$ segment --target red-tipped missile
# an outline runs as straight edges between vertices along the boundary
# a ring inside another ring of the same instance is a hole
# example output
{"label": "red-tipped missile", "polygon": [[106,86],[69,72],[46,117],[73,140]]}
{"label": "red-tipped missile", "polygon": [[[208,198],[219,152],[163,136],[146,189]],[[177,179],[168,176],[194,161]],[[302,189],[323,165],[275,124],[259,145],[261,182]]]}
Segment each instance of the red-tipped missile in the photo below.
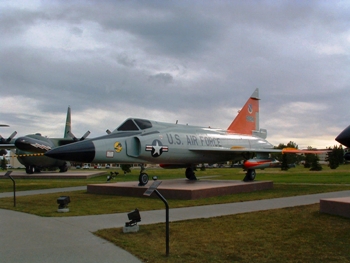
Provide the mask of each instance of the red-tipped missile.
{"label": "red-tipped missile", "polygon": [[266,158],[264,159],[251,159],[244,161],[243,165],[245,169],[260,169],[264,168],[273,167],[280,163],[276,159],[270,158]]}

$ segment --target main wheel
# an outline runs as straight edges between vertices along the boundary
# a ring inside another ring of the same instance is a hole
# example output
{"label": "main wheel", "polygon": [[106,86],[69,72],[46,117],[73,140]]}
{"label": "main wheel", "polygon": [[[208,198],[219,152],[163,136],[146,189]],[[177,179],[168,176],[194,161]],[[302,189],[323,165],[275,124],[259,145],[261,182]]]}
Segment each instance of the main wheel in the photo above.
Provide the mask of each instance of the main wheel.
{"label": "main wheel", "polygon": [[66,162],[65,164],[58,168],[60,169],[59,172],[61,173],[69,171],[68,170],[68,166]]}
{"label": "main wheel", "polygon": [[30,165],[26,166],[26,173],[29,174],[33,174],[35,171],[35,167]]}
{"label": "main wheel", "polygon": [[190,167],[186,169],[185,174],[187,179],[192,180],[197,180],[197,179],[194,172],[192,168],[191,169]]}
{"label": "main wheel", "polygon": [[244,179],[244,181],[248,182],[249,181],[254,181],[256,176],[256,172],[255,169],[248,169],[246,175]]}
{"label": "main wheel", "polygon": [[140,173],[139,178],[139,186],[143,186],[147,184],[149,180],[148,174],[146,173]]}

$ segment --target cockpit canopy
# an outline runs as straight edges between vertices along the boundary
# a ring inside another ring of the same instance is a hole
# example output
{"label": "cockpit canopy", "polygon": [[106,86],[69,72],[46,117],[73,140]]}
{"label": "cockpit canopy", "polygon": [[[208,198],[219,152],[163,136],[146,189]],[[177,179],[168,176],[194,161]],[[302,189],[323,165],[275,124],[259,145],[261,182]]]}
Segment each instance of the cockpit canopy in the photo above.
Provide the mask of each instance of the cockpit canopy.
{"label": "cockpit canopy", "polygon": [[124,132],[142,132],[143,134],[152,132],[159,132],[160,130],[165,131],[169,130],[173,132],[178,131],[184,131],[185,129],[188,131],[191,129],[196,130],[201,129],[201,127],[172,123],[161,122],[144,119],[134,118],[129,118],[123,122],[120,126],[113,131],[113,133]]}
{"label": "cockpit canopy", "polygon": [[127,119],[125,122],[120,125],[117,129],[117,131],[136,131],[148,129],[153,127],[151,122],[149,120],[141,119]]}

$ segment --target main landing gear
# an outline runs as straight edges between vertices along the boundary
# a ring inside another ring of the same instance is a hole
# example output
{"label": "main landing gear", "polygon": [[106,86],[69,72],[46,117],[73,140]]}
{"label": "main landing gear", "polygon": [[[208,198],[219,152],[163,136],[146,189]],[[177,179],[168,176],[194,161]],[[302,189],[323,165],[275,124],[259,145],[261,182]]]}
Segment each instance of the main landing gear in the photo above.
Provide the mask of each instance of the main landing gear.
{"label": "main landing gear", "polygon": [[61,173],[69,171],[68,170],[68,165],[66,162],[65,164],[59,167],[59,172]]}
{"label": "main landing gear", "polygon": [[[149,180],[149,178],[148,174],[144,172],[144,167],[142,164],[139,178],[139,182],[138,186],[143,186],[147,184]],[[185,172],[185,175],[187,179],[192,180],[197,180],[197,179],[195,175],[193,167],[188,167]]]}
{"label": "main landing gear", "polygon": [[243,180],[245,182],[249,182],[254,181],[256,176],[256,172],[255,169],[248,169],[246,173],[246,175]]}
{"label": "main landing gear", "polygon": [[27,174],[39,173],[41,172],[41,168],[34,165],[29,165],[25,166],[25,168]]}

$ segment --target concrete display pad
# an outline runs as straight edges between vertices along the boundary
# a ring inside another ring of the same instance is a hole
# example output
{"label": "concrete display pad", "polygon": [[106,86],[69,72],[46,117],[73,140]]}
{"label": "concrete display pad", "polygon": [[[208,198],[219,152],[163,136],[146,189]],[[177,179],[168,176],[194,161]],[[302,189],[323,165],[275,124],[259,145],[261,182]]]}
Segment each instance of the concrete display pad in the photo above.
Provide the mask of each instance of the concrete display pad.
{"label": "concrete display pad", "polygon": [[[187,200],[226,195],[239,193],[273,189],[273,181],[260,181],[248,182],[228,180],[204,180],[190,181],[186,179],[176,179],[174,180],[163,180],[161,184],[157,188],[164,197],[168,199],[178,199]],[[138,182],[122,182],[116,183],[94,184],[87,185],[87,192],[94,194],[103,194],[123,196],[127,196],[142,197],[145,191],[149,188],[153,181],[151,181],[145,186],[138,186]],[[156,195],[152,193],[152,197],[156,197]]]}
{"label": "concrete display pad", "polygon": [[[95,171],[77,171],[79,172],[73,171],[75,172],[68,171],[64,173],[61,173],[57,171],[44,172],[29,174],[22,170],[16,171],[18,170],[13,170],[11,174],[11,176],[15,179],[86,179],[98,176],[102,174],[105,174],[107,172]],[[4,178],[3,177],[6,172],[0,172],[0,178]]]}
{"label": "concrete display pad", "polygon": [[339,198],[321,199],[320,202],[320,212],[335,215],[341,216],[345,217],[350,218],[350,197],[342,197],[344,198]]}

